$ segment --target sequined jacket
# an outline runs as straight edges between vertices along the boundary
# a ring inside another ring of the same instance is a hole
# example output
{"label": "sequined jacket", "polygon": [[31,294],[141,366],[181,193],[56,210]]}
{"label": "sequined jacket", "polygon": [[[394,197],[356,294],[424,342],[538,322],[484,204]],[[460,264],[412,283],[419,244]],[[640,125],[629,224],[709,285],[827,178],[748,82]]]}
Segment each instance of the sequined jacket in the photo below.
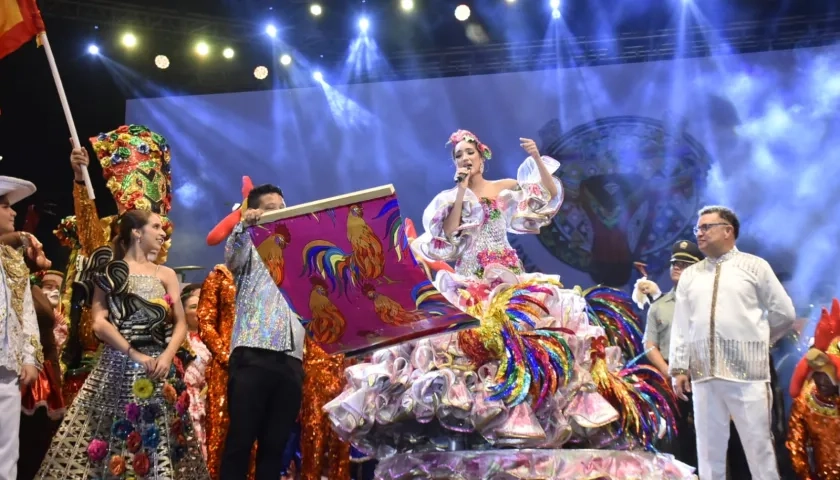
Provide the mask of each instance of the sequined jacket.
{"label": "sequined jacket", "polygon": [[236,308],[236,290],[232,273],[223,265],[216,265],[202,284],[201,295],[196,313],[199,320],[199,328],[201,339],[212,354],[212,361],[226,368],[230,353],[230,343]]}
{"label": "sequined jacket", "polygon": [[[794,470],[799,480],[832,480],[840,478],[840,450],[837,439],[837,433],[840,429],[840,400],[836,396],[832,405],[824,403],[814,397],[815,384],[810,379],[792,406],[786,446],[790,454]],[[812,450],[813,464],[810,460],[809,450]]]}
{"label": "sequined jacket", "polygon": [[694,382],[717,378],[738,381],[770,381],[769,362],[769,349],[772,342],[785,335],[792,327],[795,317],[794,306],[769,264],[759,257],[734,249],[718,259],[708,258],[687,268],[682,274],[676,292],[676,302],[671,337],[669,364],[672,376],[687,370]]}
{"label": "sequined jacket", "polygon": [[293,311],[284,295],[276,285],[263,261],[259,255],[244,224],[240,223],[234,229],[227,242],[225,252],[226,265],[234,275],[237,290],[236,315],[231,342],[231,352],[238,347],[249,347],[284,352],[302,361],[305,331],[298,317]]}
{"label": "sequined jacket", "polygon": [[23,365],[35,365],[40,371],[43,361],[43,352],[40,341],[40,333],[29,281],[29,271],[20,252],[6,245],[0,245],[0,303],[0,366],[20,375]]}

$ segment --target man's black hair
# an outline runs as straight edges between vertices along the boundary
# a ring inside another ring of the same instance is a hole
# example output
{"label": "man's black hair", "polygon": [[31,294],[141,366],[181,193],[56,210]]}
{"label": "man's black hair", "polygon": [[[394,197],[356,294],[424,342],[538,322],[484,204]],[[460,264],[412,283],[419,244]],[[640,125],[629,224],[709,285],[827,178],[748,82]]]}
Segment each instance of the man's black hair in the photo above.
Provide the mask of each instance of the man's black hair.
{"label": "man's black hair", "polygon": [[278,187],[271,184],[263,184],[252,189],[248,195],[247,200],[248,208],[259,208],[260,200],[262,196],[269,194],[278,194],[283,198],[283,191]]}

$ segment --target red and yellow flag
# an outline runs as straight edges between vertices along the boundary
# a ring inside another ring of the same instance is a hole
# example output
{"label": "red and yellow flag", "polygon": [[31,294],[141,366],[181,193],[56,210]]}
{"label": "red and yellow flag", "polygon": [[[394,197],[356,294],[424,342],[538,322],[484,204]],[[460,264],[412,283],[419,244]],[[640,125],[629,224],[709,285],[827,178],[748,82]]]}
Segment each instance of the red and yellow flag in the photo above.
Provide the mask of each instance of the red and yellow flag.
{"label": "red and yellow flag", "polygon": [[16,50],[37,35],[45,31],[45,27],[35,0],[0,0],[0,59]]}

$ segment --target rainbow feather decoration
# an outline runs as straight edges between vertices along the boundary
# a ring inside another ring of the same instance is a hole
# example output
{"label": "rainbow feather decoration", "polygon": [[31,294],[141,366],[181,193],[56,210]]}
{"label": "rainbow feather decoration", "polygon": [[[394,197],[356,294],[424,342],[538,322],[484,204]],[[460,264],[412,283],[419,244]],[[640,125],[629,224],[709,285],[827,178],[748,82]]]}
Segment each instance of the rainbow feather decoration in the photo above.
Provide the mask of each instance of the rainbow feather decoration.
{"label": "rainbow feather decoration", "polygon": [[647,450],[655,450],[654,446],[662,423],[667,425],[666,436],[672,438],[676,433],[674,412],[676,401],[663,376],[654,368],[644,365],[635,365],[635,360],[630,362],[619,372],[610,372],[605,359],[606,337],[600,337],[593,340],[590,349],[592,364],[590,373],[601,395],[619,411],[621,416],[621,432],[630,444],[639,443]]}
{"label": "rainbow feather decoration", "polygon": [[389,250],[395,250],[398,261],[402,261],[403,257],[409,257],[414,265],[418,264],[410,252],[410,244],[404,227],[404,223],[401,216],[397,199],[395,198],[385,203],[373,220],[375,220],[387,215],[386,224],[386,229],[389,240],[390,246]]}
{"label": "rainbow feather decoration", "polygon": [[632,358],[638,356],[643,350],[642,341],[643,333],[631,296],[620,290],[611,287],[597,286],[580,292],[586,301],[587,307],[586,311],[590,324],[604,328],[609,345],[619,346],[625,358]]}
{"label": "rainbow feather decoration", "polygon": [[540,299],[540,295],[553,293],[544,283],[527,282],[502,289],[496,293],[482,316],[482,325],[471,333],[476,334],[492,357],[501,362],[495,379],[496,385],[491,388],[491,398],[504,401],[508,406],[515,406],[530,398],[537,409],[560,387],[571,381],[573,358],[572,349],[558,331],[535,329],[537,320],[548,313],[548,309]]}

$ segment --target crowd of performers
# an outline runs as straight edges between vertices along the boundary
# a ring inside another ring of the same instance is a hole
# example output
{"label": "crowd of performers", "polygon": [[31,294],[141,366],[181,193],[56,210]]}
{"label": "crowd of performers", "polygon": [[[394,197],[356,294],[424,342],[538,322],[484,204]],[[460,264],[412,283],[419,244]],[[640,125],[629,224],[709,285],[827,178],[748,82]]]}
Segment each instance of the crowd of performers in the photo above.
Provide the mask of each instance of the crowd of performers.
{"label": "crowd of performers", "polygon": [[[745,478],[726,457],[730,430],[737,431],[748,474],[757,479],[780,479],[777,456],[789,456],[797,479],[840,479],[840,451],[834,441],[840,417],[840,303],[822,313],[813,344],[795,370],[789,390],[794,399],[784,451],[774,446],[773,407],[771,344],[790,332],[794,319],[793,303],[766,261],[736,249],[740,226],[734,211],[710,206],[699,212],[695,244],[687,240],[675,243],[670,267],[674,287],[666,293],[644,277],[630,294],[611,287],[565,288],[557,276],[525,272],[507,234],[536,233],[556,215],[563,200],[563,185],[554,175],[560,164],[540,154],[533,140],[520,139],[527,156],[514,179],[488,180],[482,174],[492,151],[473,134],[461,129],[450,136],[456,186],[437,195],[423,214],[424,235],[417,237],[408,221],[402,227],[415,254],[444,298],[480,320],[479,327],[400,344],[354,360],[326,354],[293,314],[247,230],[264,212],[286,207],[280,188],[243,181],[242,204],[208,233],[208,244],[226,243],[224,262],[214,267],[202,284],[181,285],[175,271],[165,266],[171,235],[171,149],[165,138],[143,126],[128,125],[90,139],[119,213],[101,219],[81,180],[89,158],[85,147],[72,151],[75,215],[64,219],[55,232],[71,253],[66,273],[54,271],[33,234],[15,230],[14,204],[35,192],[32,182],[0,176],[0,285],[5,301],[0,309],[0,480],[115,478],[198,479],[359,478],[350,463],[399,454],[498,449],[578,450],[564,462],[505,465],[518,478],[690,478],[695,466],[701,479]],[[438,465],[409,465],[411,478],[436,478]],[[641,308],[650,304],[644,329],[634,302]],[[671,453],[640,457],[638,451]]]}

